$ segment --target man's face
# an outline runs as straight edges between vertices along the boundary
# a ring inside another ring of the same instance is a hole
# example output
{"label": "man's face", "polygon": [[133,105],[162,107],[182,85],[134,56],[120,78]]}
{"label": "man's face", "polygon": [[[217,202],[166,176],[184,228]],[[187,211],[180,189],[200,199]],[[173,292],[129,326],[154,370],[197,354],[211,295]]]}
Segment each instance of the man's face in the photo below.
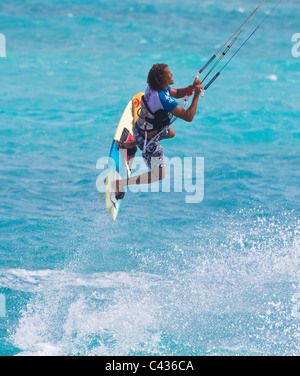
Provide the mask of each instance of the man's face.
{"label": "man's face", "polygon": [[174,83],[173,79],[173,75],[170,71],[169,67],[166,67],[164,70],[164,80],[168,85],[168,86],[173,84]]}

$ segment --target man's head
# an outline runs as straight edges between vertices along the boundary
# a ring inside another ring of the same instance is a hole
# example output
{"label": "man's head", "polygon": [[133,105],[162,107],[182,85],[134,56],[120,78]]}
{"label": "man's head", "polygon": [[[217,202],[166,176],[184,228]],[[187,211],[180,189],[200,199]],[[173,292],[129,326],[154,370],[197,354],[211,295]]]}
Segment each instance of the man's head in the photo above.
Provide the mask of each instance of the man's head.
{"label": "man's head", "polygon": [[159,64],[154,64],[149,72],[147,80],[147,82],[151,90],[158,91],[162,90],[163,89],[167,89],[168,86],[173,84],[173,76],[169,69],[168,65],[167,65],[163,63],[157,63]]}

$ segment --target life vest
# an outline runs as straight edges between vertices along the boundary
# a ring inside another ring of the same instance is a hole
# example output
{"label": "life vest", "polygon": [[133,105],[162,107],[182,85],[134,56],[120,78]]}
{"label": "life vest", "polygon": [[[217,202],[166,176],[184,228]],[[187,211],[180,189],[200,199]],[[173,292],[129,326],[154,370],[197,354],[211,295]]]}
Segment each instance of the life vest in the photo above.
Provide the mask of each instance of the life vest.
{"label": "life vest", "polygon": [[145,100],[144,96],[142,96],[141,101],[141,105],[139,113],[138,112],[139,119],[137,123],[140,129],[144,131],[160,131],[164,128],[170,125],[172,116],[174,116],[172,114],[163,109],[161,109],[153,113],[149,108],[146,101]]}

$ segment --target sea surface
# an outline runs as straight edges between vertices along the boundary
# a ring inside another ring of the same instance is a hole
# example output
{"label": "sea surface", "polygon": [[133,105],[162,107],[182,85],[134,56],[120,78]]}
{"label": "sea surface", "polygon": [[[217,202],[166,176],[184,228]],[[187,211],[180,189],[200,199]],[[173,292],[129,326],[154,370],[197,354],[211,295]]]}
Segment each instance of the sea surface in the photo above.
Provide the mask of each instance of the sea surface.
{"label": "sea surface", "polygon": [[[174,88],[181,88],[191,84],[196,73],[223,44],[258,5],[261,0],[140,0],[136,1],[68,0],[8,0],[0,2],[0,32],[6,38],[6,58],[0,58],[0,230],[0,355],[224,355],[300,355],[300,223],[299,219],[300,113],[300,58],[292,55],[292,36],[299,32],[300,4],[298,0],[284,0],[225,69],[199,102],[197,113],[192,124],[179,120],[174,124],[176,138],[162,141],[166,158],[204,157],[204,197],[201,203],[186,203],[187,192],[127,192],[115,224],[107,213],[96,186],[98,159],[108,156],[116,127],[128,101],[137,93],[145,90],[148,71],[155,62],[166,62],[174,76]],[[277,1],[268,0],[217,68],[222,66],[261,21]]]}

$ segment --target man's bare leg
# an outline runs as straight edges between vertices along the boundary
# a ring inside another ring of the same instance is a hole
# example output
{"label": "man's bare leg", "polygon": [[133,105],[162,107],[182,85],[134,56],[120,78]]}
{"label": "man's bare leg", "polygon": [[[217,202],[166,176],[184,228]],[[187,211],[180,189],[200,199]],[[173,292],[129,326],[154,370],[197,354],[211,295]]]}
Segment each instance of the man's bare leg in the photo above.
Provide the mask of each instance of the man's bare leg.
{"label": "man's bare leg", "polygon": [[125,179],[115,180],[113,183],[113,188],[117,194],[120,192],[125,192],[125,187],[131,185],[149,184],[155,182],[162,180],[165,176],[165,168],[163,167],[161,168],[154,168],[149,172],[136,176],[130,177],[129,179]]}

